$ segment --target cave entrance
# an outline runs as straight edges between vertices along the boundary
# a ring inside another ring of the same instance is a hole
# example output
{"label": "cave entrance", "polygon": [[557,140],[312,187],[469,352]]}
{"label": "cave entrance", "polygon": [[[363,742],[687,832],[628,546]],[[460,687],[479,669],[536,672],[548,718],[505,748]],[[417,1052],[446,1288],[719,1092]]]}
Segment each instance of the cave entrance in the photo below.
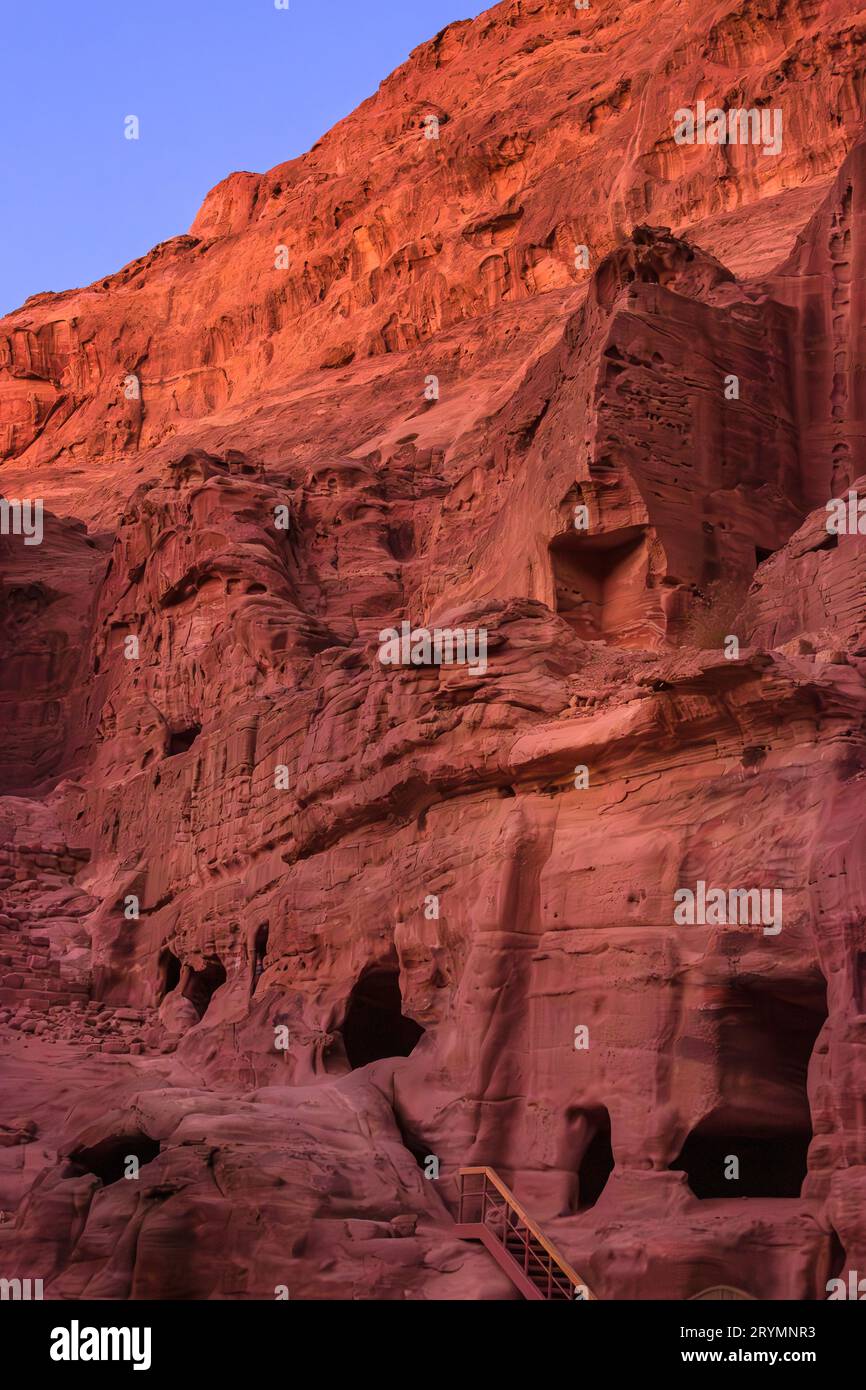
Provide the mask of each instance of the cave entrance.
{"label": "cave entrance", "polygon": [[549,548],[553,572],[556,611],[582,640],[604,640],[613,645],[649,646],[647,590],[648,555],[645,528],[636,526],[591,536],[573,530],[555,537]]}
{"label": "cave entrance", "polygon": [[423,1035],[424,1029],[412,1019],[403,1014],[398,969],[397,965],[376,965],[367,968],[360,976],[350,994],[344,1022],[341,1029],[346,1053],[350,1066],[355,1069],[381,1059],[408,1056]]}
{"label": "cave entrance", "polygon": [[81,1146],[69,1152],[69,1160],[79,1168],[96,1176],[107,1186],[123,1178],[127,1170],[127,1162],[130,1157],[135,1157],[142,1168],[158,1156],[161,1150],[160,1143],[142,1132],[138,1131],[131,1134],[111,1135],[90,1146]]}
{"label": "cave entrance", "polygon": [[160,952],[157,970],[157,1003],[161,1002],[167,994],[171,992],[178,986],[181,976],[181,963],[179,959],[167,946]]}
{"label": "cave entrance", "polygon": [[193,1004],[201,1019],[204,1015],[215,992],[227,980],[226,972],[221,962],[217,958],[206,962],[202,969],[197,971],[190,969],[183,990],[183,996]]}
{"label": "cave entrance", "polygon": [[827,1016],[825,982],[750,980],[730,983],[714,1002],[720,1102],[689,1134],[672,1168],[686,1173],[691,1190],[698,1198],[798,1198],[807,1170],[807,1159],[812,1130],[807,1084],[809,1062],[819,1033]]}
{"label": "cave entrance", "polygon": [[614,1168],[614,1158],[611,1139],[611,1124],[609,1112],[603,1105],[587,1108],[580,1107],[569,1110],[567,1118],[569,1127],[573,1132],[569,1146],[574,1156],[576,1179],[571,1186],[571,1192],[568,1208],[571,1213],[579,1213],[588,1210],[595,1205],[605,1188]]}
{"label": "cave entrance", "polygon": [[266,923],[259,926],[256,932],[253,944],[252,959],[252,972],[251,993],[255,993],[260,978],[264,971],[269,935],[269,925]]}
{"label": "cave entrance", "polygon": [[172,757],[185,753],[190,750],[201,732],[201,725],[195,724],[183,729],[170,732],[167,747],[167,756]]}
{"label": "cave entrance", "polygon": [[841,1277],[847,1263],[847,1257],[845,1249],[839,1236],[835,1229],[831,1229],[829,1245],[827,1257],[829,1270],[828,1279]]}
{"label": "cave entrance", "polygon": [[759,1198],[798,1197],[807,1171],[806,1160],[812,1130],[807,1127],[776,1134],[757,1135],[743,1130],[729,1110],[720,1108],[692,1131],[672,1168],[686,1172],[691,1190],[698,1198]]}
{"label": "cave entrance", "polygon": [[855,997],[857,1012],[862,1015],[866,1012],[866,951],[860,950],[856,952],[854,972],[855,980]]}

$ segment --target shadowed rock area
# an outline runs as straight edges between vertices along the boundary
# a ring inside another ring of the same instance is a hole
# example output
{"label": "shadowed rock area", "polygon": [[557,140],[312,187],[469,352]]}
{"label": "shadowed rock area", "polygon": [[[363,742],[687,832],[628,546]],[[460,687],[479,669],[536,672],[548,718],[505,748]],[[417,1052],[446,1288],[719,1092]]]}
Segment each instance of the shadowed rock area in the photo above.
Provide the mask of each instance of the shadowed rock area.
{"label": "shadowed rock area", "polygon": [[[600,1298],[690,1298],[721,1284],[763,1299],[823,1299],[829,1279],[866,1265],[866,824],[866,537],[827,530],[827,500],[865,494],[866,9],[850,0],[593,0],[592,6],[511,0],[436,36],[305,156],[263,174],[234,173],[209,194],[191,230],[87,289],[36,296],[0,322],[0,493],[45,500],[43,543],[0,535],[0,1268],[44,1280],[46,1298],[206,1299],[509,1299],[520,1295],[487,1252],[454,1233],[459,1168],[495,1168]],[[697,103],[783,111],[783,149],[675,143],[674,112]],[[781,919],[678,921],[677,893],[697,886],[781,896]],[[384,632],[483,631],[485,660],[382,662]]]}

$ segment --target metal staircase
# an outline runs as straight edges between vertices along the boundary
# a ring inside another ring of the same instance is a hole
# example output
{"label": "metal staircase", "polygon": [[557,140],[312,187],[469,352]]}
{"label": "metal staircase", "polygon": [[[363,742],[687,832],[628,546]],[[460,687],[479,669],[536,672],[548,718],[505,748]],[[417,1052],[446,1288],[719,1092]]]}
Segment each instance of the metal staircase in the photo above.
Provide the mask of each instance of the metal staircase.
{"label": "metal staircase", "polygon": [[489,1167],[468,1167],[459,1171],[459,1205],[456,1233],[460,1238],[480,1240],[527,1300],[565,1301],[593,1301],[595,1297],[586,1284],[539,1229],[495,1172]]}

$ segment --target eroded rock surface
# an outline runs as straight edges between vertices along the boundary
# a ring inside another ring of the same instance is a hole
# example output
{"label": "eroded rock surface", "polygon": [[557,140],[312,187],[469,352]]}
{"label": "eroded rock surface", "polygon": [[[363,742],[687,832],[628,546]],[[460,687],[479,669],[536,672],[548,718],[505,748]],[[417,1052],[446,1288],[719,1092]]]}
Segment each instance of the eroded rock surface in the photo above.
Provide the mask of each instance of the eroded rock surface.
{"label": "eroded rock surface", "polygon": [[[863,388],[866,12],[843,3],[569,5],[513,0],[438,35],[307,156],[262,175],[234,174],[209,195],[191,231],[87,290],[37,296],[0,324],[0,482],[5,495],[45,497],[42,546],[1,538],[0,965],[0,1271],[45,1279],[47,1297],[188,1298],[515,1298],[490,1256],[453,1235],[457,1170],[487,1164],[499,1172],[602,1298],[688,1297],[722,1283],[764,1298],[824,1298],[828,1279],[866,1262],[863,1035],[866,952],[862,793],[866,769],[866,539],[827,532],[825,501],[865,489]],[[784,150],[676,145],[672,114],[698,99],[784,111]],[[382,632],[402,626],[485,631],[484,663],[383,665]],[[782,894],[781,921],[677,923],[674,895],[697,885]]]}

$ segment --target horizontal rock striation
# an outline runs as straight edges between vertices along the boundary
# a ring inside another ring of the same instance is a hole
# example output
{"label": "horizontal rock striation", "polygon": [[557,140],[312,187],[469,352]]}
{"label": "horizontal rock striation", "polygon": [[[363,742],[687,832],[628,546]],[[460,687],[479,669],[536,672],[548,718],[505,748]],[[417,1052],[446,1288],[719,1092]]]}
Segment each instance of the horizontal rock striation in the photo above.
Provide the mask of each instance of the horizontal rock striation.
{"label": "horizontal rock striation", "polygon": [[[866,626],[861,535],[828,531],[827,500],[863,491],[864,13],[834,0],[574,6],[511,0],[432,39],[305,157],[264,174],[234,173],[209,195],[190,232],[88,289],[35,297],[0,324],[2,494],[45,498],[43,543],[0,537],[0,709],[0,1031],[11,1081],[0,1098],[0,1268],[17,1262],[60,1298],[506,1298],[516,1294],[485,1252],[453,1237],[457,1170],[493,1166],[602,1298],[690,1297],[721,1283],[762,1298],[825,1298],[828,1280],[866,1262],[862,1039],[866,1007],[863,811]],[[673,112],[699,102],[782,109],[783,149],[676,144]],[[380,659],[406,633],[484,634],[481,660]],[[703,904],[715,890],[731,908],[677,918],[682,893]]]}

